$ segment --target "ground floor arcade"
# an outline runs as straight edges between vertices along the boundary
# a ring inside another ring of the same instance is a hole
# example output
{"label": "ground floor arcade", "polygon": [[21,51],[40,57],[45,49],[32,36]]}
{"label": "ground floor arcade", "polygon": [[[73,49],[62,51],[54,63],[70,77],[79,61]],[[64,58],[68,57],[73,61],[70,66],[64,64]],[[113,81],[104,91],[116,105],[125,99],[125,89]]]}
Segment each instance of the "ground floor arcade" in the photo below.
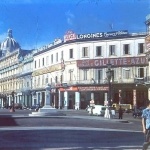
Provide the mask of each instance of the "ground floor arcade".
{"label": "ground floor arcade", "polygon": [[[60,109],[85,109],[89,104],[91,99],[95,101],[93,102],[98,105],[104,105],[108,99],[108,94],[109,90],[108,85],[94,85],[90,84],[92,85],[81,85],[62,87],[56,87],[50,90],[51,96],[51,100],[50,104],[54,107]],[[136,86],[135,84],[113,84],[112,83],[110,93],[111,91],[111,102],[114,103],[131,104],[133,107],[137,107],[146,106],[146,101],[148,98],[150,94],[148,93],[149,91],[147,86],[141,85]],[[14,102],[23,104],[29,107],[36,104],[40,104],[40,105],[44,106],[45,98],[45,89],[37,89],[39,90],[35,90],[28,92],[20,92],[15,94],[15,97]],[[6,105],[10,106],[12,102],[12,97],[10,92],[10,94],[6,93],[8,94],[0,94],[0,105],[2,108],[5,104]]]}

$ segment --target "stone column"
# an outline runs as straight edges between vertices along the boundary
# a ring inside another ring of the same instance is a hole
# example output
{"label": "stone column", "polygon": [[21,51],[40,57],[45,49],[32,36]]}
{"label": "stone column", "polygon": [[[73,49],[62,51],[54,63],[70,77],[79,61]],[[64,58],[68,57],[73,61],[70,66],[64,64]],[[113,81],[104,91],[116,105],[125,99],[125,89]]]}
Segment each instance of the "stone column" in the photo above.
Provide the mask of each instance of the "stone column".
{"label": "stone column", "polygon": [[94,100],[94,93],[91,93],[91,99]]}
{"label": "stone column", "polygon": [[62,109],[62,93],[59,89],[58,91],[59,95],[59,109]]}
{"label": "stone column", "polygon": [[50,92],[51,88],[49,84],[49,88],[47,85],[46,88],[45,97],[45,101],[44,108],[46,106],[50,106],[51,102],[51,93]]}
{"label": "stone column", "polygon": [[38,104],[38,92],[36,92],[36,104]]}
{"label": "stone column", "polygon": [[7,102],[9,105],[10,107],[11,103],[11,95],[7,96],[9,97],[9,100]]}
{"label": "stone column", "polygon": [[41,106],[42,102],[42,92],[40,92],[40,100],[39,101]]}
{"label": "stone column", "polygon": [[65,91],[64,94],[64,109],[68,109],[68,91]]}
{"label": "stone column", "polygon": [[54,91],[54,97],[53,95],[54,101],[53,106],[55,109],[56,103],[56,96]]}
{"label": "stone column", "polygon": [[107,93],[104,93],[104,105],[106,106],[108,103],[108,98]]}
{"label": "stone column", "polygon": [[75,109],[78,110],[80,109],[80,92],[75,92]]}
{"label": "stone column", "polygon": [[106,106],[105,115],[104,113],[104,118],[109,118],[109,120],[111,116],[110,115],[110,111],[108,105],[109,104],[108,99],[108,93],[105,93],[105,100],[104,105]]}
{"label": "stone column", "polygon": [[1,104],[1,109],[3,107],[3,103],[2,98],[0,98]]}

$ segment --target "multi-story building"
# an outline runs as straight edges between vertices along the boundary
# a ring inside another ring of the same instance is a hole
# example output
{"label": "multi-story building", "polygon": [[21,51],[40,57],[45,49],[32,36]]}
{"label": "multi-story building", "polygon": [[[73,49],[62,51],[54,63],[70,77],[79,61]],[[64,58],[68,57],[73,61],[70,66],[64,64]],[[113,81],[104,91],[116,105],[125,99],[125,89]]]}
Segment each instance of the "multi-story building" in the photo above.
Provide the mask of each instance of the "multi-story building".
{"label": "multi-story building", "polygon": [[[145,51],[146,57],[148,61],[149,65],[149,69],[150,67],[150,14],[146,16],[146,22],[145,20],[146,28],[147,36],[145,38]],[[148,98],[150,101],[150,89],[149,91],[150,85],[150,78],[148,78],[147,82],[145,84],[148,88]],[[148,74],[150,75],[150,68]]]}
{"label": "multi-story building", "polygon": [[[108,99],[108,94],[110,90],[112,104],[113,103],[127,103],[131,104],[135,107],[143,106],[148,98],[148,89],[145,85],[145,82],[149,80],[149,68],[144,46],[146,34],[144,33],[133,33],[131,34],[126,31],[103,32],[84,34],[76,34],[71,31],[67,32],[63,40],[57,39],[53,42],[39,49],[32,51],[26,50],[22,50],[17,42],[13,39],[11,30],[8,30],[8,36],[6,40],[1,43],[0,72],[0,97],[2,106],[5,104],[11,105],[11,93],[15,91],[15,103],[21,103],[30,106],[39,103],[44,106],[45,96],[45,87],[48,82],[51,86],[51,96],[52,98],[51,105],[57,108],[74,109],[85,109],[92,98],[96,104],[104,104]],[[108,68],[108,64],[111,64],[111,71],[113,72],[111,80],[111,88],[109,89],[108,81],[106,73]]]}
{"label": "multi-story building", "polygon": [[[19,89],[16,90],[18,91],[16,91],[20,101],[22,104],[28,107],[31,107],[32,105],[32,92],[33,94],[32,87],[32,79],[33,63],[33,57],[34,51],[28,51],[28,53],[26,53],[26,52],[27,51],[22,51],[22,55],[20,58],[18,66],[19,71],[18,80],[17,78],[19,84],[21,85]],[[23,54],[25,52],[25,54],[24,56]]]}
{"label": "multi-story building", "polygon": [[[8,32],[8,37],[1,43],[0,52],[0,101],[2,108],[5,104],[5,106],[11,105],[12,99],[12,92],[15,92],[15,103],[23,103],[22,94],[22,90],[25,85],[23,80],[20,78],[22,78],[21,75],[23,75],[24,71],[28,72],[28,70],[27,69],[24,61],[27,61],[28,54],[31,53],[30,51],[26,50],[22,50],[20,46],[14,39],[12,35],[12,30],[9,29]],[[31,66],[30,69],[32,68]],[[23,70],[21,69],[24,68]],[[30,74],[32,74],[31,72]]]}
{"label": "multi-story building", "polygon": [[94,98],[95,104],[103,104],[108,98],[108,93],[109,89],[108,84],[108,80],[106,74],[107,68],[107,64],[112,64],[111,68],[113,71],[113,77],[111,83],[111,97],[112,103],[129,103],[136,107],[145,105],[145,101],[148,97],[148,90],[146,86],[142,85],[148,78],[149,67],[148,66],[148,62],[145,56],[145,50],[144,46],[146,34],[144,33],[134,33],[130,34],[127,30],[122,31],[108,32],[103,32],[84,34],[76,34],[69,30],[64,37],[64,40],[58,40],[40,49],[34,54],[33,71],[33,89],[36,93],[33,99],[33,103],[44,103],[45,95],[45,87],[46,83],[50,83],[52,87],[51,94],[52,92],[52,106],[59,108],[73,109],[71,108],[80,109],[84,109],[88,105],[90,100]]}

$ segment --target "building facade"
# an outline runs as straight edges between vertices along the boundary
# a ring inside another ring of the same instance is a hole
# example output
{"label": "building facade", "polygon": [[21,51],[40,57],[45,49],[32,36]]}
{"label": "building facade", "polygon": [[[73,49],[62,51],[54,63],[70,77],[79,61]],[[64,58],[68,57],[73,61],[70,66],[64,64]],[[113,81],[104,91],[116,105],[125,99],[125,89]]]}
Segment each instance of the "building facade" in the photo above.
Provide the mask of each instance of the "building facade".
{"label": "building facade", "polygon": [[[22,79],[24,73],[25,75],[25,76],[30,75],[28,74],[26,75],[25,73],[29,72],[29,68],[26,67],[27,62],[29,53],[31,53],[31,51],[27,50],[22,50],[20,46],[15,40],[13,37],[11,28],[8,31],[8,37],[1,43],[0,52],[0,101],[1,107],[6,107],[11,106],[12,102],[12,92],[15,92],[15,98],[14,102],[17,103],[25,103],[22,96],[22,91],[25,87],[25,83],[26,81]],[[32,71],[32,67],[31,68],[30,66],[30,71]],[[30,61],[30,65],[31,63],[33,61]],[[30,72],[30,73],[31,76],[32,72]]]}
{"label": "building facade", "polygon": [[[45,88],[48,82],[51,86],[51,105],[56,108],[61,109],[85,109],[89,105],[91,98],[95,104],[107,105],[109,93],[111,97],[111,103],[116,103],[131,104],[136,108],[145,105],[146,100],[149,98],[148,87],[144,84],[149,81],[149,63],[147,58],[148,54],[145,51],[145,40],[148,36],[144,33],[130,33],[126,30],[109,32],[103,32],[84,34],[76,34],[69,30],[64,36],[63,40],[59,39],[55,39],[54,42],[44,46],[36,50],[23,50],[13,38],[12,34],[12,30],[8,30],[8,37],[1,43],[0,58],[0,100],[1,106],[11,105],[12,96],[11,95],[14,90],[15,94],[15,103],[20,103],[30,107],[35,104],[39,104],[43,106],[45,102]],[[109,87],[108,79],[106,73],[108,69],[108,64],[111,64],[112,77],[111,78],[111,86]]]}
{"label": "building facade", "polygon": [[[146,21],[145,22],[146,26],[146,30],[147,34],[145,38],[145,51],[146,57],[148,61],[149,65],[147,66],[150,68],[150,14],[146,16]],[[148,98],[150,101],[150,89],[149,91],[150,85],[150,79],[149,77],[146,83],[145,81],[145,84],[148,88]],[[150,69],[149,70],[148,74],[150,75]]]}
{"label": "building facade", "polygon": [[145,41],[146,33],[134,33],[130,34],[125,30],[123,31],[106,32],[83,34],[78,35],[69,30],[64,37],[64,40],[58,40],[40,49],[34,54],[33,69],[32,79],[33,81],[33,89],[36,93],[33,99],[34,103],[44,103],[45,93],[44,94],[46,82],[51,84],[52,90],[50,91],[52,96],[52,100],[51,105],[57,108],[74,109],[85,109],[89,103],[91,99],[94,99],[95,104],[100,104],[104,105],[108,98],[108,93],[109,89],[108,84],[108,80],[106,74],[107,68],[107,64],[111,63],[113,72],[113,77],[111,81],[111,99],[112,103],[120,103],[131,104],[135,107],[139,107],[144,105],[148,97],[148,91],[147,87],[141,84],[148,80],[148,73],[149,71],[148,62],[146,58],[144,45]]}

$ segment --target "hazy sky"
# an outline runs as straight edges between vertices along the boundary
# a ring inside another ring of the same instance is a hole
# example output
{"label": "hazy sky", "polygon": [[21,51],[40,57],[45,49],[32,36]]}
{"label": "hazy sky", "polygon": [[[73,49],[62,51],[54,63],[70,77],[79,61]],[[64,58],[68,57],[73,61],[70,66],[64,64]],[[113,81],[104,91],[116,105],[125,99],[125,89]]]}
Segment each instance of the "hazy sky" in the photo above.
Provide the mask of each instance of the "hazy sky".
{"label": "hazy sky", "polygon": [[12,29],[14,38],[20,45],[22,49],[29,49],[38,48],[54,41],[55,38],[63,38],[64,34],[69,30],[73,31],[77,34],[86,33],[105,32],[123,30],[127,30],[130,32],[146,32],[145,19],[146,15],[150,14],[150,0],[0,0],[0,43],[7,37],[7,30]]}

